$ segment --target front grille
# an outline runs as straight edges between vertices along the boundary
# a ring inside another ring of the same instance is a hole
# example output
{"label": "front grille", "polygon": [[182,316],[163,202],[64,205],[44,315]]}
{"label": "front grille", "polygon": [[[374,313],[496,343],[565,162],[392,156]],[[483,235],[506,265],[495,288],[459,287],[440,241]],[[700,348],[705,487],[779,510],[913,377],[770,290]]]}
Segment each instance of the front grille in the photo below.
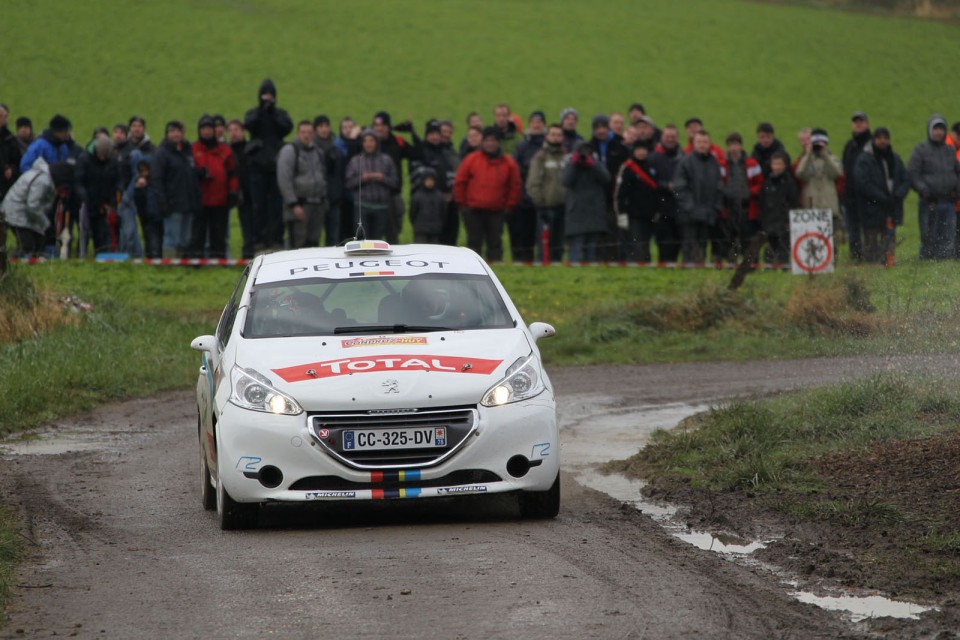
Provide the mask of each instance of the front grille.
{"label": "front grille", "polygon": [[485,470],[460,470],[432,480],[417,480],[413,481],[385,480],[381,482],[354,482],[335,476],[312,476],[299,479],[288,488],[294,491],[329,491],[403,488],[408,487],[423,488],[468,485],[497,482],[503,480],[500,476],[493,472]]}
{"label": "front grille", "polygon": [[[310,433],[324,451],[347,466],[358,469],[389,469],[425,467],[438,464],[455,453],[476,429],[478,417],[476,407],[448,407],[450,408],[359,412],[313,415],[310,421]],[[402,431],[413,437],[414,432],[439,436],[431,442],[437,443],[442,442],[442,446],[431,446],[415,448],[377,449],[350,448],[350,444],[359,445],[359,434],[364,434],[365,439],[380,438],[384,433]]]}

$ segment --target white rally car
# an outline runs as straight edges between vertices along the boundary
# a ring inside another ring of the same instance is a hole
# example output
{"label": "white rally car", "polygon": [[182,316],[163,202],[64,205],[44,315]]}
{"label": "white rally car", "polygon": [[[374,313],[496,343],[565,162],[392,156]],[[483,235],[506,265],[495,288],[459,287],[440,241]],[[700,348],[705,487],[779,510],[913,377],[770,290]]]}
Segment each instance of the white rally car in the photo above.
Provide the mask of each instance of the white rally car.
{"label": "white rally car", "polygon": [[246,268],[224,310],[215,335],[198,336],[190,346],[203,354],[197,393],[202,505],[216,510],[223,530],[254,526],[263,503],[427,498],[517,492],[523,517],[553,518],[560,508],[559,439],[553,388],[543,368],[536,340],[554,335],[554,327],[540,322],[527,326],[492,270],[476,253],[464,248],[428,245],[390,245],[380,241],[353,241],[344,247],[303,249],[259,256]]}

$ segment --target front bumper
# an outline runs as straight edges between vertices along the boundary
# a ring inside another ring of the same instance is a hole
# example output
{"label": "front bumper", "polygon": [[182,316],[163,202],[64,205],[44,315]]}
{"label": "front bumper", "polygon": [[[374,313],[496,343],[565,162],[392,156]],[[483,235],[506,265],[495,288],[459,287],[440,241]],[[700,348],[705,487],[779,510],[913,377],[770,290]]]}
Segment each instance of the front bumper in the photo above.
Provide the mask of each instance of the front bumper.
{"label": "front bumper", "polygon": [[229,403],[222,408],[217,425],[218,471],[227,493],[237,502],[294,502],[423,498],[519,491],[548,491],[559,472],[559,440],[555,403],[548,391],[530,400],[497,407],[476,406],[478,418],[475,430],[452,456],[435,465],[417,468],[354,469],[336,459],[309,431],[309,415],[279,416],[246,410]]}

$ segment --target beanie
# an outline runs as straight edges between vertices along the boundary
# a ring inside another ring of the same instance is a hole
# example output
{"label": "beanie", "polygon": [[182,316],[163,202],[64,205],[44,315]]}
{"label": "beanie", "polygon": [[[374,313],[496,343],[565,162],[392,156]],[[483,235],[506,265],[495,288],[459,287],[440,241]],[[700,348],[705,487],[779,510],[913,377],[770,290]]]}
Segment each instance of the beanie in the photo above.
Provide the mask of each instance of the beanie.
{"label": "beanie", "polygon": [[560,118],[561,124],[565,118],[569,115],[573,115],[575,118],[579,119],[579,115],[576,109],[572,107],[568,107],[561,110]]}
{"label": "beanie", "polygon": [[206,127],[214,127],[213,117],[208,114],[203,114],[198,121],[198,129]]}
{"label": "beanie", "polygon": [[165,129],[165,133],[175,129],[182,131],[184,130],[184,126],[182,122],[178,120],[172,120],[167,123]]}
{"label": "beanie", "polygon": [[384,111],[380,111],[375,114],[374,119],[374,123],[379,119],[382,123],[388,127],[388,128],[392,126],[391,122],[391,118],[388,112]]}
{"label": "beanie", "polygon": [[49,121],[49,128],[54,132],[60,132],[72,130],[72,125],[69,119],[62,115],[57,114]]}
{"label": "beanie", "polygon": [[489,137],[493,137],[500,141],[502,134],[498,127],[489,126],[483,129],[482,136],[485,139]]}
{"label": "beanie", "polygon": [[545,123],[546,121],[545,113],[540,110],[532,111],[527,121],[531,121],[535,119],[539,119],[540,121]]}
{"label": "beanie", "polygon": [[28,127],[33,128],[32,122],[30,118],[23,116],[16,118],[16,128],[18,129],[22,127]]}
{"label": "beanie", "polygon": [[426,123],[425,130],[425,135],[429,135],[429,134],[434,132],[439,133],[441,130],[441,126],[439,121],[435,119],[431,119]]}
{"label": "beanie", "polygon": [[609,128],[609,117],[603,114],[598,114],[593,117],[592,122],[592,128],[595,129],[599,127]]}

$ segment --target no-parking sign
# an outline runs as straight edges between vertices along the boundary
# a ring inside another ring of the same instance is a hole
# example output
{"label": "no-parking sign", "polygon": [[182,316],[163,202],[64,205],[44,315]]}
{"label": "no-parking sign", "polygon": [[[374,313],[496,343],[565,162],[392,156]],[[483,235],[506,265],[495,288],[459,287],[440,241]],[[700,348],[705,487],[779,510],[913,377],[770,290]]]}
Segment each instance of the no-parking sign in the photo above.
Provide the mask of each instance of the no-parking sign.
{"label": "no-parking sign", "polygon": [[833,232],[832,211],[823,209],[790,210],[790,226],[792,270],[793,274],[809,274],[832,273],[834,260]]}

